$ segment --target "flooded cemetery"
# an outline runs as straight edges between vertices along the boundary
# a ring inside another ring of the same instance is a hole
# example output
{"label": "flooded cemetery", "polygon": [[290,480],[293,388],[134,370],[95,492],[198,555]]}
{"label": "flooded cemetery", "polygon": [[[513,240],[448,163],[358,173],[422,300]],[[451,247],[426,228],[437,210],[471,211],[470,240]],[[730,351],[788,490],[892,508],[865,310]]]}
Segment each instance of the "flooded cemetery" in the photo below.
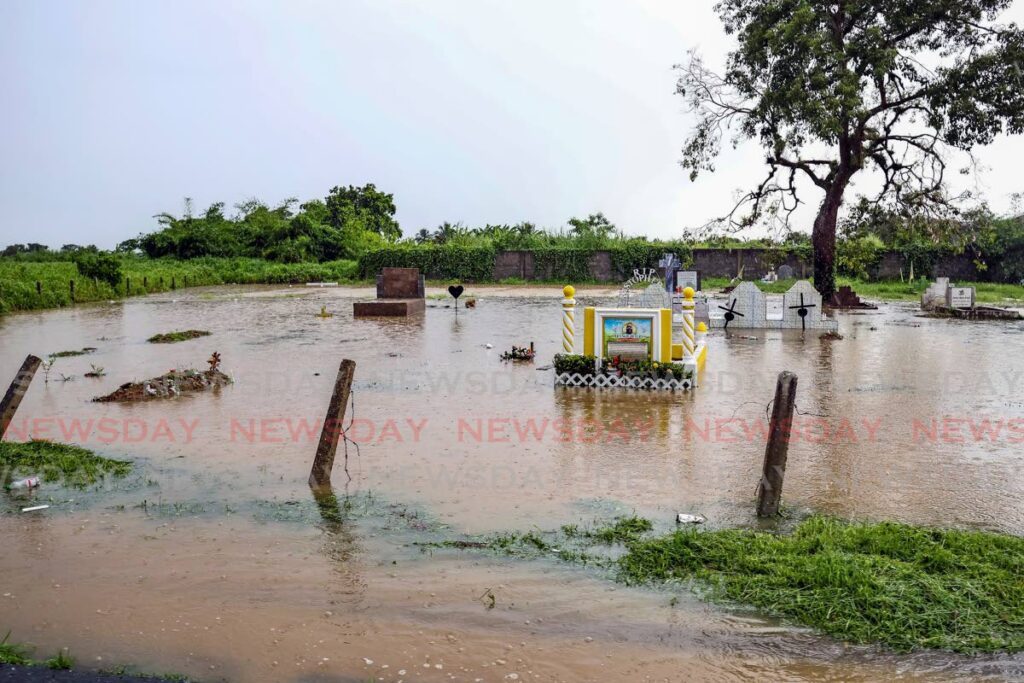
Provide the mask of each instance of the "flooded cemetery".
{"label": "flooded cemetery", "polygon": [[[101,457],[80,470],[41,457],[38,472],[4,461],[7,484],[34,474],[43,480],[4,492],[0,517],[2,611],[11,639],[49,653],[65,649],[94,669],[175,674],[205,681],[912,680],[1002,680],[1024,676],[1022,654],[977,652],[984,647],[902,647],[835,637],[751,600],[718,600],[696,581],[624,581],[621,542],[669,534],[678,528],[790,530],[809,518],[878,521],[1023,535],[1024,321],[989,322],[923,317],[919,303],[879,303],[876,309],[823,312],[812,307],[813,288],[767,298],[749,284],[695,303],[691,290],[658,308],[624,300],[618,288],[466,286],[463,294],[429,286],[415,305],[394,305],[380,288],[236,286],[190,289],[129,300],[0,317],[0,362],[6,382],[29,354],[44,358],[6,431],[6,448],[35,439],[77,445]],[[789,434],[781,519],[761,519],[755,513],[778,376],[787,370],[798,378]],[[556,385],[555,354],[629,355],[640,340],[653,363],[651,388]],[[342,358],[356,363],[328,488],[308,481]]]}

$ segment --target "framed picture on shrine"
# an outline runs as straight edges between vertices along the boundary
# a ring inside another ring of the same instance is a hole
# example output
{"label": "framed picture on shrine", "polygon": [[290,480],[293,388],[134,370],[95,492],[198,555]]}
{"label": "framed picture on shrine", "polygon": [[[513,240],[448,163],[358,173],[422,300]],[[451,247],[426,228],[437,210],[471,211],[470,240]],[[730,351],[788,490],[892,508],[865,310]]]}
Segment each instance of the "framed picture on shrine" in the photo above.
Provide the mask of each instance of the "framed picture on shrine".
{"label": "framed picture on shrine", "polygon": [[624,360],[635,360],[640,359],[664,362],[670,361],[671,351],[671,310],[652,308],[586,308],[584,314],[584,353],[608,360],[618,357]]}

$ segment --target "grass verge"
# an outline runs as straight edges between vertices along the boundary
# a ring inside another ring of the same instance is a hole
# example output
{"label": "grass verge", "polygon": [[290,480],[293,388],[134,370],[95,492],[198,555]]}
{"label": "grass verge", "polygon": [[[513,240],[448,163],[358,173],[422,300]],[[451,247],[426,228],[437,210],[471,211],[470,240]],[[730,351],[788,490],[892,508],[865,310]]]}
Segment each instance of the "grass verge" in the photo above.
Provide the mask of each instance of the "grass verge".
{"label": "grass verge", "polygon": [[100,456],[89,450],[77,446],[40,440],[23,443],[0,441],[0,469],[12,477],[39,475],[47,482],[57,481],[74,488],[81,488],[95,483],[105,475],[119,477],[126,476],[132,469],[132,462],[111,459]]}
{"label": "grass verge", "polygon": [[[122,280],[115,286],[82,276],[73,262],[67,261],[34,262],[0,258],[0,313],[62,307],[77,303],[111,300],[189,287],[228,284],[302,284],[315,281],[350,282],[356,277],[357,265],[355,261],[341,260],[333,262],[284,264],[252,258],[200,258],[189,260],[157,259],[129,256],[122,256]],[[71,295],[70,281],[74,281],[74,302]]]}

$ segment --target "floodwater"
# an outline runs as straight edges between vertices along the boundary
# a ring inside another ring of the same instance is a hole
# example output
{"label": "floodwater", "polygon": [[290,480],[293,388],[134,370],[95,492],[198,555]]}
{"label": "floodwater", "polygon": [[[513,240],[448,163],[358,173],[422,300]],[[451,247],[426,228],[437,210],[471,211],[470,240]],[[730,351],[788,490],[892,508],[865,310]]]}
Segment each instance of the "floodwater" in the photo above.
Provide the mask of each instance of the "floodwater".
{"label": "floodwater", "polygon": [[[436,298],[420,318],[352,320],[350,303],[368,290],[227,287],[0,318],[0,381],[8,381],[25,356],[95,346],[94,354],[57,360],[46,384],[40,370],[6,438],[44,438],[79,443],[107,455],[135,459],[135,475],[83,492],[46,485],[30,498],[10,496],[0,504],[0,629],[45,657],[66,646],[82,665],[184,673],[209,681],[737,681],[1002,680],[1024,677],[1024,656],[895,655],[874,647],[854,647],[748,611],[707,604],[688,592],[624,588],[596,570],[461,551],[422,551],[417,541],[503,530],[549,529],[637,512],[667,531],[678,511],[705,514],[711,526],[754,525],[753,499],[762,459],[765,412],[780,370],[798,374],[798,415],[784,491],[788,507],[849,517],[988,529],[1024,535],[1024,478],[1019,474],[1024,433],[1024,325],[921,319],[910,304],[883,305],[879,311],[840,315],[841,340],[823,340],[817,332],[741,330],[711,332],[707,372],[698,391],[676,396],[555,389],[546,363],[560,346],[560,291],[475,288],[477,307],[457,311]],[[340,448],[333,478],[341,507],[312,499],[306,481],[340,359],[357,361],[347,468]],[[176,367],[200,367],[217,350],[235,384],[219,392],[132,405],[90,403],[89,398]],[[190,328],[207,329],[214,335],[170,346],[145,343],[152,334]],[[503,364],[500,350],[535,342],[536,364]],[[582,291],[582,305],[614,300],[610,292]],[[52,504],[44,512],[20,513],[27,501]],[[105,368],[99,380],[81,377],[91,364]],[[335,316],[316,318],[322,304]]]}

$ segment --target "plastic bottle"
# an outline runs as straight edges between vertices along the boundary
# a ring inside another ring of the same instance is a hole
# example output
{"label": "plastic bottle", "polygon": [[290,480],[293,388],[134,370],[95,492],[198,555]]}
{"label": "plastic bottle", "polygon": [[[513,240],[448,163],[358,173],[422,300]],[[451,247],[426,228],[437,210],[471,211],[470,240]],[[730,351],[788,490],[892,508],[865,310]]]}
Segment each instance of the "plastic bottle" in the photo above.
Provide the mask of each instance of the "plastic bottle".
{"label": "plastic bottle", "polygon": [[11,490],[27,488],[31,489],[40,486],[40,478],[37,476],[30,477],[12,482],[8,487]]}

